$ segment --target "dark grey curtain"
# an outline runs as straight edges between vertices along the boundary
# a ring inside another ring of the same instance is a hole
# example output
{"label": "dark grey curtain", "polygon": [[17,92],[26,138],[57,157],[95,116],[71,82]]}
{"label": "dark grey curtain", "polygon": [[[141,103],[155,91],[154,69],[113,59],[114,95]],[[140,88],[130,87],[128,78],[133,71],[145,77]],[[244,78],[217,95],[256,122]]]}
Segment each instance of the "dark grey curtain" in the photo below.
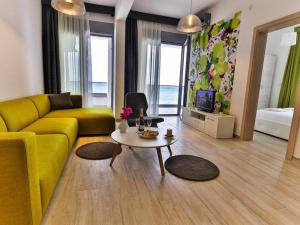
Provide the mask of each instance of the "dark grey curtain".
{"label": "dark grey curtain", "polygon": [[137,19],[131,18],[127,18],[126,23],[125,45],[125,84],[124,93],[125,95],[130,92],[137,92],[137,87],[138,65],[138,40],[137,23]]}
{"label": "dark grey curtain", "polygon": [[45,93],[49,94],[53,94],[60,93],[61,91],[60,69],[59,56],[58,28],[58,13],[51,6],[49,1],[42,1],[42,34],[43,56],[44,82]]}

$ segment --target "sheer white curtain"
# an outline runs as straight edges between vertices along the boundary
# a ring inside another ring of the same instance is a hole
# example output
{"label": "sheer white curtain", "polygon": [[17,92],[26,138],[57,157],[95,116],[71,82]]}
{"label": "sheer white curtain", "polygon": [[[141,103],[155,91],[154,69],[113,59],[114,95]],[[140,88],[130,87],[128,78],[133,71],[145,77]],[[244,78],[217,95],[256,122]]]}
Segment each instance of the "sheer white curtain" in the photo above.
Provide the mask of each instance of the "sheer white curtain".
{"label": "sheer white curtain", "polygon": [[90,38],[89,22],[85,16],[70,16],[60,13],[59,14],[58,20],[59,30],[59,39],[61,78],[61,84],[62,92],[71,92],[71,94],[81,94],[83,97],[83,102],[84,106],[90,106],[92,103],[92,76],[91,71]]}
{"label": "sheer white curtain", "polygon": [[161,34],[161,26],[160,24],[142,21],[138,21],[138,49],[139,58],[138,81],[138,92],[142,92],[146,95],[148,102],[149,107],[148,110],[149,114],[154,115],[158,115],[159,94],[160,72],[160,56]]}

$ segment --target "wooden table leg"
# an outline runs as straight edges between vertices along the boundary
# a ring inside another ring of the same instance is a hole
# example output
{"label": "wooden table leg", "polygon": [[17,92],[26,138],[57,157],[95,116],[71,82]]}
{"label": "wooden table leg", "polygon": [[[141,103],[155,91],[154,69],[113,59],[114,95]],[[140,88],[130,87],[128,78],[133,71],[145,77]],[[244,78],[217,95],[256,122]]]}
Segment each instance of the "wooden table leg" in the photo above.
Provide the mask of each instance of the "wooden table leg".
{"label": "wooden table leg", "polygon": [[121,149],[119,153],[116,148],[113,152],[113,154],[110,164],[111,168],[112,166],[114,161],[119,154],[121,154],[122,150],[122,146],[119,144],[120,149]]}
{"label": "wooden table leg", "polygon": [[157,153],[160,166],[160,168],[162,176],[166,175],[165,174],[163,162],[162,158],[161,149],[159,146],[157,149]]}
{"label": "wooden table leg", "polygon": [[173,155],[172,152],[170,145],[167,146],[167,147],[169,151],[171,157]]}

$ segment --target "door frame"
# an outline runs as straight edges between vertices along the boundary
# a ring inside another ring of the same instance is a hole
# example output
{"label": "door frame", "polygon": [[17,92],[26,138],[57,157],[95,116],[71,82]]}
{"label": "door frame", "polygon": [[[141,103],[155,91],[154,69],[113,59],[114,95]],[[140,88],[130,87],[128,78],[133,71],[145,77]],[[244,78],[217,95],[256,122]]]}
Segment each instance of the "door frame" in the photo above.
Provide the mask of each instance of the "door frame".
{"label": "door frame", "polygon": [[[241,139],[245,141],[253,140],[254,128],[255,121],[261,80],[264,58],[267,39],[267,33],[278,30],[287,27],[295,25],[300,24],[300,12],[297,12],[288,16],[272,21],[254,28],[249,68],[245,99],[241,131]],[[298,88],[298,92],[291,128],[286,155],[286,159],[290,160],[293,158],[296,142],[298,132],[300,123],[300,88]]]}

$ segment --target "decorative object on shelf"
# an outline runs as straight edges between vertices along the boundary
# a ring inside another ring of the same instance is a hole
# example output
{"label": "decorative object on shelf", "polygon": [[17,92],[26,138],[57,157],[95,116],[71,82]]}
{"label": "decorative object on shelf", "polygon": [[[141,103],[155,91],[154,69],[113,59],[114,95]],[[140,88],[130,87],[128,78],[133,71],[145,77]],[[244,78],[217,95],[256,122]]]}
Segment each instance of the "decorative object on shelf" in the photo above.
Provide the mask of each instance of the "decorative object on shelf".
{"label": "decorative object on shelf", "polygon": [[198,90],[212,90],[216,91],[215,102],[220,104],[220,110],[227,114],[230,112],[231,100],[235,70],[239,31],[241,12],[237,12],[231,20],[222,20],[215,24],[205,27],[202,31],[197,33],[192,36],[191,63],[189,79],[188,104],[189,107],[194,107],[196,94]]}
{"label": "decorative object on shelf", "polygon": [[128,127],[127,120],[128,116],[130,116],[133,112],[133,111],[131,107],[123,107],[122,109],[122,113],[120,114],[121,120],[121,121],[118,127],[121,133],[125,133]]}
{"label": "decorative object on shelf", "polygon": [[220,102],[216,102],[215,105],[214,109],[215,107],[215,111],[213,112],[217,113],[220,113],[221,111],[221,103]]}
{"label": "decorative object on shelf", "polygon": [[179,22],[177,26],[177,30],[180,32],[190,34],[198,32],[202,30],[202,25],[201,21],[197,15],[192,14],[192,0],[191,0],[190,9],[190,10],[189,14],[182,17]]}
{"label": "decorative object on shelf", "polygon": [[51,6],[56,10],[60,12],[68,15],[77,16],[81,16],[85,14],[86,12],[85,6],[83,0],[52,0],[51,2]]}

